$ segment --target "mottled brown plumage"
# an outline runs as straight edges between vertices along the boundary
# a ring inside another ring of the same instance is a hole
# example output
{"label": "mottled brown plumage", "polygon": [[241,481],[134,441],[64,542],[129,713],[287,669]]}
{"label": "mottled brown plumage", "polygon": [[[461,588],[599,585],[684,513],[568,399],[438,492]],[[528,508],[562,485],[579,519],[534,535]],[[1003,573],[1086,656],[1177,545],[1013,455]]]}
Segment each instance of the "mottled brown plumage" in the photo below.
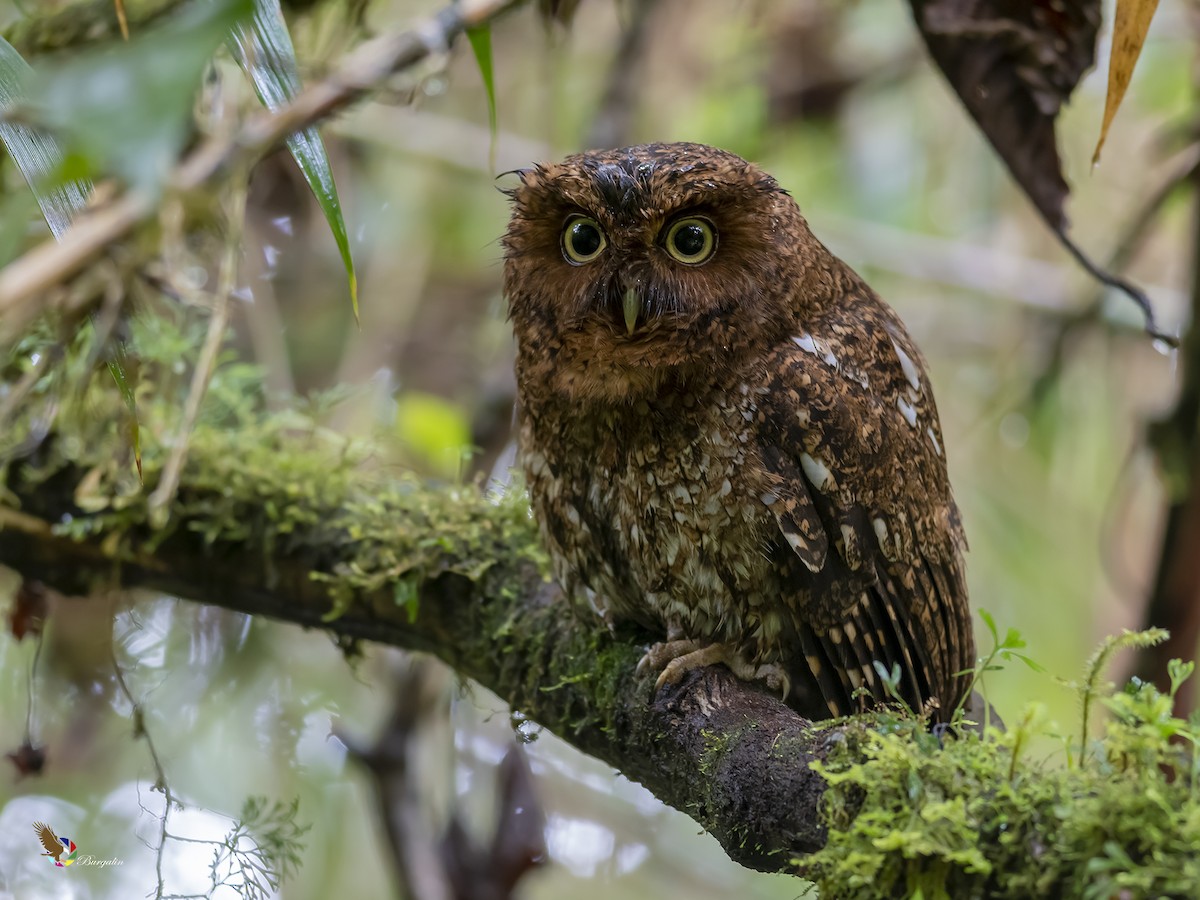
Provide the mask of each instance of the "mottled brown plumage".
{"label": "mottled brown plumage", "polygon": [[974,664],[974,650],[962,561],[965,542],[946,474],[941,432],[922,358],[896,316],[855,273],[817,242],[790,196],[767,174],[733,154],[696,144],[655,144],[581,155],[522,171],[506,236],[505,290],[517,340],[520,457],[537,519],[560,581],[570,596],[586,596],[609,617],[635,620],[663,639],[643,660],[672,682],[693,666],[723,661],[740,676],[783,689],[790,704],[811,717],[847,714],[887,695],[873,663],[900,667],[900,691],[912,705],[936,698],[945,717],[966,687],[954,674]]}

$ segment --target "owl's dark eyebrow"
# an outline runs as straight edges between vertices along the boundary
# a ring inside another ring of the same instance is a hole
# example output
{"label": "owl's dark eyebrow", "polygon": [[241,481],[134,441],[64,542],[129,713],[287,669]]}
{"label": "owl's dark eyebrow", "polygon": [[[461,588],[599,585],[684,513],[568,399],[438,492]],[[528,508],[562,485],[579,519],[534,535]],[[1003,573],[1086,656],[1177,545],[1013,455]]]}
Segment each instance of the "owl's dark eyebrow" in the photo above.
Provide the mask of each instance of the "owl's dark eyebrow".
{"label": "owl's dark eyebrow", "polygon": [[594,179],[595,188],[605,204],[611,207],[624,208],[643,205],[649,198],[649,179],[644,176],[640,178],[619,165],[607,164],[599,167],[595,170]]}

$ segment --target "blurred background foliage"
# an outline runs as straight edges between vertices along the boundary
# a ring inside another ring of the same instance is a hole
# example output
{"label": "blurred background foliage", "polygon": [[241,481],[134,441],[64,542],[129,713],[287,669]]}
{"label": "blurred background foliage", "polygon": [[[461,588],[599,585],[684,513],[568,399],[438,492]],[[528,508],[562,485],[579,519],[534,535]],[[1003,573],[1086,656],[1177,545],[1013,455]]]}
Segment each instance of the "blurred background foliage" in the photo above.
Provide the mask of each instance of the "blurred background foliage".
{"label": "blurred background foliage", "polygon": [[[1098,290],[1065,255],[926,59],[906,5],[896,0],[657,0],[642,14],[629,3],[587,0],[569,27],[546,25],[527,7],[493,28],[497,172],[587,148],[598,124],[618,47],[634,19],[645,29],[629,77],[623,142],[687,140],[716,144],[757,161],[795,195],[816,233],[896,307],[928,358],[944,426],[952,481],[967,524],[972,602],[1025,635],[1029,654],[1062,680],[1075,678],[1100,637],[1138,624],[1158,553],[1164,496],[1144,434],[1173,402],[1173,361],[1143,336],[1136,308],[1115,294],[1054,353],[1061,330]],[[312,824],[299,876],[282,886],[280,897],[387,896],[393,889],[368,782],[332,731],[364,739],[387,717],[399,654],[371,646],[352,664],[324,635],[157,596],[57,600],[33,687],[36,729],[49,750],[43,778],[0,777],[0,898],[140,897],[152,884],[160,796],[144,746],[131,738],[128,705],[111,674],[114,655],[143,706],[174,792],[186,805],[171,830],[185,836],[220,837],[249,794],[300,801],[299,820]],[[466,41],[324,126],[358,274],[362,330],[354,326],[344,265],[319,209],[286,151],[272,154],[253,171],[228,343],[238,360],[261,365],[271,405],[294,393],[314,396],[331,428],[382,437],[393,462],[446,482],[486,477],[506,466],[513,394],[511,337],[499,288],[506,206],[489,163],[488,101],[479,69]],[[637,786],[526,723],[523,727],[547,818],[549,864],[522,883],[524,896],[794,898],[803,886],[793,878],[753,874],[729,862],[711,837]],[[1164,1],[1098,170],[1089,167],[1105,100],[1105,49],[1059,124],[1075,240],[1103,260],[1194,134],[1195,5]],[[500,700],[445,673],[448,719],[421,739],[431,809],[460,804],[472,829],[490,828],[493,769],[512,739],[513,722]],[[405,28],[434,7],[414,0],[324,1],[288,8],[303,80],[318,79],[366,34]],[[1168,202],[1126,272],[1148,290],[1165,330],[1178,332],[1186,313],[1192,253],[1192,205],[1185,190]],[[1075,693],[1021,667],[988,677],[987,694],[1003,716],[1038,698],[1068,732],[1077,720]],[[24,729],[34,645],[0,638],[0,737],[12,748]],[[39,858],[30,823],[46,819],[87,853],[126,861],[120,869],[58,871]],[[47,235],[11,165],[5,165],[3,207],[9,254]],[[163,867],[169,892],[207,890],[208,852],[172,844]],[[253,97],[227,60],[209,71],[200,108],[252,109]],[[3,4],[0,25],[12,29],[49,4]],[[197,239],[185,260],[202,280],[213,252]],[[16,590],[16,576],[0,571],[0,605]],[[185,304],[178,320],[205,321]]]}

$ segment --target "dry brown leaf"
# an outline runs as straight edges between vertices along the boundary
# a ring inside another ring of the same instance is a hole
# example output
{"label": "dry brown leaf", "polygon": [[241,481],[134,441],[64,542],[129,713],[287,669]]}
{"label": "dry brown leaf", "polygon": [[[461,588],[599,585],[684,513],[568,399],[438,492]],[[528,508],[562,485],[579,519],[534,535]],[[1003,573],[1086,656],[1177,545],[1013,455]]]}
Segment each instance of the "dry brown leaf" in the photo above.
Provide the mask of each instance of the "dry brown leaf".
{"label": "dry brown leaf", "polygon": [[1107,96],[1101,131],[1092,160],[1094,166],[1098,161],[1112,121],[1125,95],[1152,19],[1158,5],[1158,0],[1117,0],[1113,28],[1113,42],[1110,60]]}
{"label": "dry brown leaf", "polygon": [[1047,221],[1061,235],[1068,226],[1063,207],[1069,190],[1061,171],[1054,126],[1060,108],[1066,103],[1083,73],[1092,66],[1101,17],[1100,0],[922,0],[909,0],[916,24],[934,60],[1011,173]]}

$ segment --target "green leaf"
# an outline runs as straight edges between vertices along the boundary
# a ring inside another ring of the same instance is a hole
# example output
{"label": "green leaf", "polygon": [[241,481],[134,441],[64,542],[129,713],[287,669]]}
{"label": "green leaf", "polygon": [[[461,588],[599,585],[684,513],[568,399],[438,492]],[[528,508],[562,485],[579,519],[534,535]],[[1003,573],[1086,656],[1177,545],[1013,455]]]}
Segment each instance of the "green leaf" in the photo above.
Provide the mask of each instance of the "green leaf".
{"label": "green leaf", "polygon": [[134,458],[140,481],[143,473],[140,446],[140,432],[136,402],[133,387],[128,376],[128,358],[126,342],[118,339],[114,343],[113,358],[107,361],[108,368],[116,383],[130,414],[130,442],[134,452]]}
{"label": "green leaf", "polygon": [[[85,179],[61,182],[54,177],[62,165],[64,154],[57,141],[51,136],[14,122],[0,121],[0,140],[30,187],[54,238],[62,238],[76,212],[85,206],[93,185]],[[22,100],[33,69],[8,42],[0,38],[0,103],[7,107],[17,106]]]}
{"label": "green leaf", "polygon": [[1189,661],[1185,662],[1176,658],[1168,661],[1168,673],[1171,684],[1169,695],[1173,698],[1182,684],[1193,674],[1195,667],[1195,661]]}
{"label": "green leaf", "polygon": [[[278,0],[254,0],[253,15],[248,25],[238,26],[230,37],[230,46],[239,63],[251,78],[258,96],[266,108],[273,110],[285,105],[299,93],[301,85],[294,47]],[[287,141],[287,146],[319,204],[335,240],[346,271],[355,320],[359,320],[357,280],[346,227],[327,151],[316,126],[292,134]]]}
{"label": "green leaf", "polygon": [[1032,671],[1041,673],[1046,671],[1042,665],[1026,655],[1021,653],[1010,651],[1006,651],[1005,656],[1008,658],[1014,658],[1022,662]]}
{"label": "green leaf", "polygon": [[166,23],[130,41],[79,53],[35,71],[29,81],[28,101],[36,121],[57,133],[68,155],[77,155],[88,164],[91,173],[111,173],[136,188],[157,192],[162,187],[189,136],[192,123],[193,101],[204,71],[217,47],[239,20],[250,14],[253,0],[193,0]]}
{"label": "green leaf", "polygon": [[987,610],[981,608],[977,611],[984,622],[995,644],[999,644],[999,639],[998,630],[993,617]]}
{"label": "green leaf", "polygon": [[396,581],[394,588],[394,599],[396,606],[405,610],[410,624],[415,623],[419,610],[419,593],[416,579],[405,577]]}
{"label": "green leaf", "polygon": [[490,133],[489,152],[489,167],[493,172],[496,167],[496,152],[498,129],[490,23],[486,23],[465,30],[481,73],[487,95]]}
{"label": "green leaf", "polygon": [[[67,167],[67,157],[54,137],[17,123],[0,122],[0,139],[28,184],[55,239],[62,239],[75,215],[84,208],[94,185],[86,178],[61,178]],[[0,37],[0,104],[15,106],[21,102],[34,71],[11,45]],[[134,391],[128,375],[128,356],[125,341],[117,340],[113,346],[113,358],[106,363],[130,412],[130,440],[140,479],[142,473],[139,424]]]}
{"label": "green leaf", "polygon": [[1018,630],[1010,627],[1007,632],[1004,639],[999,645],[999,649],[1007,650],[1012,649],[1019,649],[1025,647],[1026,644]]}

